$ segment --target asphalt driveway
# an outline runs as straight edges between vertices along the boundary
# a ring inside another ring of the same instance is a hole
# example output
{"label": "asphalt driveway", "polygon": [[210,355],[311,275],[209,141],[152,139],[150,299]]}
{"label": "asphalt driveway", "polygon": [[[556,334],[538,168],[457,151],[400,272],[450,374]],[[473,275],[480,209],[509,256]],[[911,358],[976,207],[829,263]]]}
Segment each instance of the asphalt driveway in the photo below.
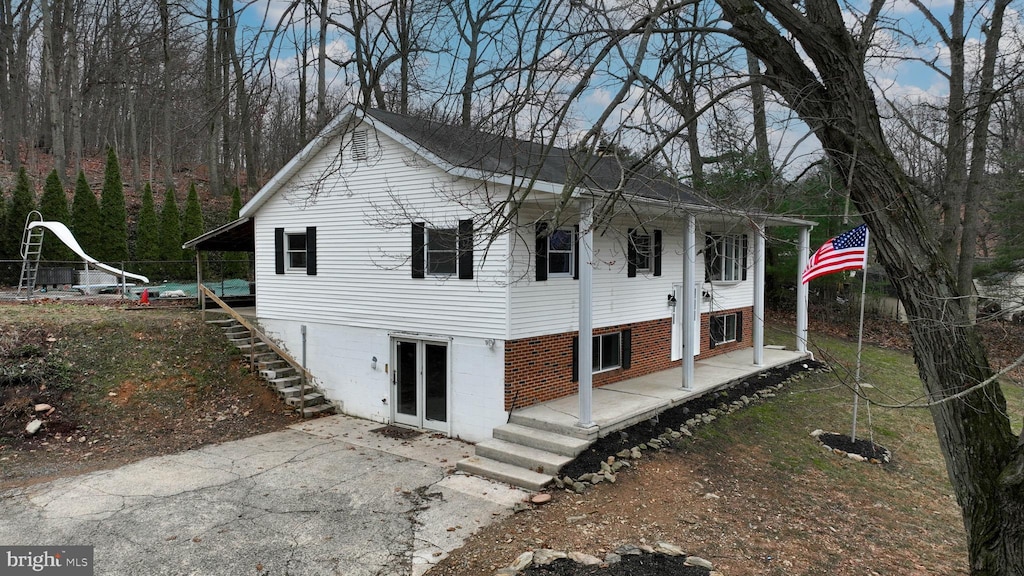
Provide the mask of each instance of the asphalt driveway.
{"label": "asphalt driveway", "polygon": [[419,575],[458,546],[476,529],[507,514],[527,493],[474,477],[451,473],[456,461],[472,452],[472,445],[424,434],[409,440],[395,439],[370,431],[383,425],[339,415],[301,423],[281,431],[174,455],[152,458],[125,466],[0,493],[0,545],[90,545],[95,547],[95,575],[330,575]]}

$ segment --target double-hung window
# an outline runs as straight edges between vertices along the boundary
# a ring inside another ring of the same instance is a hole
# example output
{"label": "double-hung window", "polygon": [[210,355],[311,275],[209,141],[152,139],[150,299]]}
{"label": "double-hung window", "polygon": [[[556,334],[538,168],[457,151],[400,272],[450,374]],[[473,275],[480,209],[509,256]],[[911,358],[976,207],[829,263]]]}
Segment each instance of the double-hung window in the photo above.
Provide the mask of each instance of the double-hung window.
{"label": "double-hung window", "polygon": [[460,279],[474,279],[473,247],[474,243],[474,225],[471,219],[458,220],[458,227],[432,227],[423,222],[413,222],[411,226],[411,273],[413,278],[424,278],[428,275],[435,276],[456,276]]}
{"label": "double-hung window", "polygon": [[571,276],[574,272],[573,268],[575,245],[575,230],[567,228],[559,228],[552,231],[547,238],[548,250],[548,276]]}
{"label": "double-hung window", "polygon": [[650,233],[642,229],[629,229],[628,234],[627,259],[627,277],[636,277],[638,272],[655,276],[661,276],[662,231],[657,229]]}
{"label": "double-hung window", "polygon": [[578,258],[577,245],[578,227],[566,227],[552,228],[548,222],[537,222],[536,227],[535,261],[536,273],[536,281],[547,281],[549,276],[578,278]]}
{"label": "double-hung window", "polygon": [[705,257],[706,276],[709,281],[731,282],[745,280],[746,274],[746,263],[747,241],[745,235],[710,235],[706,236]]}
{"label": "double-hung window", "polygon": [[426,228],[425,264],[427,273],[435,275],[450,275],[457,273],[457,256],[458,252],[457,248],[458,232],[457,228]]}
{"label": "double-hung window", "polygon": [[275,228],[275,274],[302,273],[311,276],[317,275],[317,256],[316,227],[310,226],[303,229],[290,230],[283,228]]}
{"label": "double-hung window", "polygon": [[288,270],[305,270],[307,267],[307,237],[306,233],[286,233],[286,260]]}

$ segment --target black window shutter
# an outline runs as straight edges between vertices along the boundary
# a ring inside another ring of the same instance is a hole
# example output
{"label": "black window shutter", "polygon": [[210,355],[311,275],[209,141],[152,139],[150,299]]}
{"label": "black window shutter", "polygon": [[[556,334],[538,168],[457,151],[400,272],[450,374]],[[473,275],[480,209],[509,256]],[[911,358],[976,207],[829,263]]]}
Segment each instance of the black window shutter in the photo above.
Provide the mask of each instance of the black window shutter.
{"label": "black window shutter", "polygon": [[461,279],[473,279],[473,268],[474,264],[473,257],[473,222],[471,219],[459,220],[458,239],[458,277]]}
{"label": "black window shutter", "polygon": [[425,224],[422,222],[414,222],[411,226],[411,272],[412,278],[425,278],[425,272],[424,268],[425,264],[424,246],[425,240]]}
{"label": "black window shutter", "polygon": [[654,230],[653,235],[653,275],[657,277],[662,275],[662,249],[663,239],[661,230]]}
{"label": "black window shutter", "polygon": [[712,273],[716,259],[715,254],[716,250],[715,245],[715,238],[709,234],[706,238],[704,253],[705,271],[705,282],[710,282],[713,277],[713,273]]}
{"label": "black window shutter", "polygon": [[580,232],[579,225],[575,225],[574,229],[573,248],[574,248],[573,253],[574,257],[573,268],[574,269],[573,276],[574,279],[578,280],[579,278],[580,261],[579,256],[580,248],[579,250]]}
{"label": "black window shutter", "polygon": [[634,239],[635,229],[628,229],[627,248],[627,277],[631,278],[636,277],[637,267],[637,253]]}
{"label": "black window shutter", "polygon": [[548,245],[548,235],[547,237],[548,224],[544,222],[538,222],[535,227],[536,234],[535,255],[536,281],[546,281],[548,277],[548,257],[547,253]]}
{"label": "black window shutter", "polygon": [[306,274],[312,276],[317,275],[317,262],[316,239],[316,227],[306,227]]}
{"label": "black window shutter", "polygon": [[632,348],[631,339],[631,329],[624,329],[621,333],[621,352],[622,356],[621,361],[621,365],[622,369],[631,369],[631,352]]}
{"label": "black window shutter", "polygon": [[579,382],[579,354],[578,350],[579,348],[578,344],[579,340],[578,336],[574,336],[572,340],[572,371],[571,382]]}
{"label": "black window shutter", "polygon": [[742,237],[742,249],[741,247],[742,255],[742,280],[747,280],[748,254],[748,235],[744,234]]}
{"label": "black window shutter", "polygon": [[275,228],[275,274],[285,274],[285,239],[284,228]]}
{"label": "black window shutter", "polygon": [[741,342],[743,339],[743,312],[736,312],[736,338],[737,342]]}

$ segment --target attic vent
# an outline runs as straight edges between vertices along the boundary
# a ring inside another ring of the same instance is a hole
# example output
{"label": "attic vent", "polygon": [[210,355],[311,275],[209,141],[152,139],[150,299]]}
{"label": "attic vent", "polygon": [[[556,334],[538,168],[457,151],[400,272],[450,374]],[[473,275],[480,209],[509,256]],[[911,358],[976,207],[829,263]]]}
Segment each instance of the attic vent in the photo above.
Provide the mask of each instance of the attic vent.
{"label": "attic vent", "polygon": [[359,161],[363,161],[367,159],[368,153],[367,130],[358,130],[352,133],[351,150],[351,156],[353,160]]}

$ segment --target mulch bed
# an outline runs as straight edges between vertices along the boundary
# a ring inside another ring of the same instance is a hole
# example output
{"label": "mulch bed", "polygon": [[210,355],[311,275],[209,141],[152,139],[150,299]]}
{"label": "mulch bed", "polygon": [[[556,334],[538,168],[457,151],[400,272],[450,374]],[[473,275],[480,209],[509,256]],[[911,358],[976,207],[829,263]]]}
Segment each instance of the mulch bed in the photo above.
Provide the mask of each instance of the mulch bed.
{"label": "mulch bed", "polygon": [[869,460],[873,459],[881,463],[887,463],[890,458],[890,453],[888,449],[874,443],[867,439],[861,438],[854,440],[848,435],[837,434],[833,433],[822,433],[818,438],[821,443],[830,448],[851,454],[857,454]]}
{"label": "mulch bed", "polygon": [[728,404],[745,396],[749,396],[762,389],[777,385],[796,373],[824,368],[824,364],[813,361],[806,361],[770,370],[721,390],[712,391],[670,409],[647,421],[639,423],[624,430],[612,433],[599,439],[585,451],[561,470],[559,474],[574,477],[600,469],[601,462],[620,451],[644,442],[663,433],[667,428],[676,430],[688,420],[722,404]]}

